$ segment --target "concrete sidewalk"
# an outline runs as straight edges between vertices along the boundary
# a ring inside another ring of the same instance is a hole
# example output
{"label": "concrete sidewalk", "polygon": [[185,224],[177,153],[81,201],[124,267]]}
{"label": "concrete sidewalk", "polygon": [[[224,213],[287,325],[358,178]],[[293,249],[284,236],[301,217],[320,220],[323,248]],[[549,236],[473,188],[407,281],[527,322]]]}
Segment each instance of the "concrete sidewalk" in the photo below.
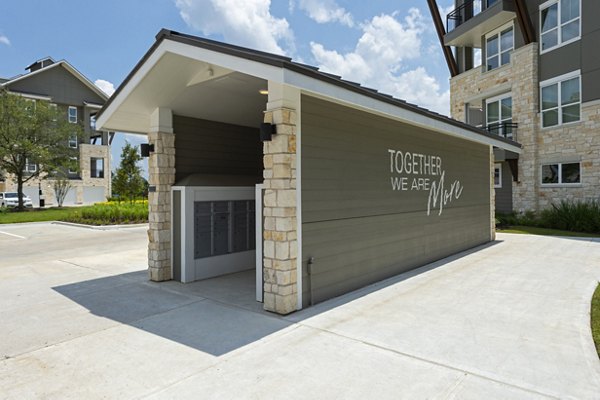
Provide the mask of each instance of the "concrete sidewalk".
{"label": "concrete sidewalk", "polygon": [[174,282],[150,283],[144,270],[147,240],[145,228],[99,231],[49,224],[0,226],[0,399],[52,398],[63,399],[128,398],[277,399],[281,398],[360,399],[508,399],[563,398],[592,399],[600,398],[600,365],[589,331],[590,297],[600,277],[600,241],[500,234],[497,242],[282,318],[263,312],[254,299],[253,272],[184,285]]}

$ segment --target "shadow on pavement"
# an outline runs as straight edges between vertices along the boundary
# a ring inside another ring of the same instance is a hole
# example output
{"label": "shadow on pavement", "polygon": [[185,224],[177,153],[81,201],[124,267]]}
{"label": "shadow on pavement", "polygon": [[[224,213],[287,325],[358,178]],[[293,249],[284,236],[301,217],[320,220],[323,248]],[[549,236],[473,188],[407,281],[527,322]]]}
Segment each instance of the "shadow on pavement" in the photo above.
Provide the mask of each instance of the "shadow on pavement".
{"label": "shadow on pavement", "polygon": [[157,283],[147,281],[147,271],[140,271],[58,286],[52,289],[84,307],[97,316],[111,319],[185,345],[215,356],[220,356],[273,334],[295,323],[343,305],[382,289],[444,265],[468,255],[501,242],[494,241],[454,255],[321,303],[285,317],[281,317],[262,310],[262,304],[255,301],[254,270],[186,284],[172,281]]}

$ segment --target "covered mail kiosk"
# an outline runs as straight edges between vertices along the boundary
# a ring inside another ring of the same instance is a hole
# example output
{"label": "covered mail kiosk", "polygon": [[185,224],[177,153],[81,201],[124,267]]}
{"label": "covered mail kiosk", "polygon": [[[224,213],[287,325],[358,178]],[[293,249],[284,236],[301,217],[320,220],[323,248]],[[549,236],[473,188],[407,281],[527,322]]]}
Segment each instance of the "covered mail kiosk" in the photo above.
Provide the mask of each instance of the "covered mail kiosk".
{"label": "covered mail kiosk", "polygon": [[[155,281],[174,279],[186,282],[253,267],[252,253],[256,261],[257,290],[262,294],[265,310],[285,314],[489,241],[494,240],[493,146],[518,153],[522,152],[519,144],[347,81],[284,57],[164,30],[157,35],[157,41],[138,64],[103,109],[97,121],[104,130],[146,133],[153,150],[149,159],[150,186],[149,275]],[[252,224],[258,245],[251,249]],[[252,194],[255,184],[263,185],[257,196]],[[252,218],[252,200],[257,207]]]}
{"label": "covered mail kiosk", "polygon": [[176,183],[172,188],[172,241],[173,279],[186,283],[256,268],[256,208],[255,195],[256,191],[254,179],[250,177],[230,176],[215,176],[199,174],[193,174]]}

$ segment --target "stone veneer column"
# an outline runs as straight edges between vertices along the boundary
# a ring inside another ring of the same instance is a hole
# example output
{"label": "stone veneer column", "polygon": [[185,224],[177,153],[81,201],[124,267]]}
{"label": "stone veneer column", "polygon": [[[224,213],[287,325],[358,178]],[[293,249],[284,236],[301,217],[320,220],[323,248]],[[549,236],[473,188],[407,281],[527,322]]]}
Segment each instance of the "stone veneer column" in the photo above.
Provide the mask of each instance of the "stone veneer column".
{"label": "stone veneer column", "polygon": [[153,281],[163,281],[172,279],[171,262],[171,187],[175,182],[175,138],[172,127],[170,110],[158,109],[153,113],[151,132],[147,133],[149,143],[154,145],[154,152],[151,152],[148,162],[149,174],[149,185],[151,189],[148,195],[149,211],[149,227],[148,231],[149,243],[148,254],[149,278]]}
{"label": "stone veneer column", "polygon": [[538,105],[539,82],[538,77],[538,59],[539,55],[538,44],[534,42],[515,51],[510,58],[513,65],[511,78],[512,86],[513,112],[513,120],[518,123],[516,139],[523,147],[523,151],[519,158],[518,164],[519,174],[519,182],[513,182],[513,210],[518,212],[533,211],[539,211],[539,192],[540,178],[539,149],[541,142],[539,122]]}
{"label": "stone veneer column", "polygon": [[272,141],[264,143],[264,186],[265,190],[264,199],[264,225],[263,229],[264,243],[263,263],[264,267],[264,309],[285,315],[296,310],[298,289],[297,280],[297,251],[298,247],[297,236],[296,171],[296,123],[297,117],[296,110],[284,107],[267,110],[263,121],[275,124],[277,133],[273,136]]}
{"label": "stone veneer column", "polygon": [[496,239],[495,204],[495,160],[493,148],[492,146],[489,146],[490,170],[490,214],[491,218],[490,225],[490,240],[492,241]]}

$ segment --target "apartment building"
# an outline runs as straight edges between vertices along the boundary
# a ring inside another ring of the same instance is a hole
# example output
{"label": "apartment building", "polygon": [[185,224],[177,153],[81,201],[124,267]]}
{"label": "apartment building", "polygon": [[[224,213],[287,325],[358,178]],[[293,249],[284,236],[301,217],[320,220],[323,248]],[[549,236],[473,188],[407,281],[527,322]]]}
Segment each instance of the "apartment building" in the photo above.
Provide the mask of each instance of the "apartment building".
{"label": "apartment building", "polygon": [[[64,200],[64,205],[89,204],[105,200],[111,196],[110,157],[110,146],[114,133],[96,130],[95,116],[109,97],[65,60],[56,61],[49,57],[39,60],[26,67],[27,73],[8,79],[0,79],[0,87],[33,101],[46,101],[56,105],[59,109],[63,110],[70,123],[82,125],[84,134],[82,138],[72,137],[65,145],[79,150],[77,162],[79,168],[67,171],[72,187]],[[46,205],[56,205],[52,179],[39,180],[33,179],[25,184],[23,192],[31,198],[35,206],[39,205],[40,196],[39,189]],[[0,185],[0,189],[8,191],[16,191],[16,183],[9,174]],[[26,172],[36,172],[38,166],[34,163],[25,165]]]}
{"label": "apartment building", "polygon": [[455,0],[455,9],[441,19],[435,0],[428,0],[451,74],[451,117],[486,129],[490,132],[519,142],[524,147],[521,155],[499,150],[495,151],[496,212],[538,211],[562,200],[600,200],[600,54],[595,48],[600,41],[600,2],[593,0]]}

